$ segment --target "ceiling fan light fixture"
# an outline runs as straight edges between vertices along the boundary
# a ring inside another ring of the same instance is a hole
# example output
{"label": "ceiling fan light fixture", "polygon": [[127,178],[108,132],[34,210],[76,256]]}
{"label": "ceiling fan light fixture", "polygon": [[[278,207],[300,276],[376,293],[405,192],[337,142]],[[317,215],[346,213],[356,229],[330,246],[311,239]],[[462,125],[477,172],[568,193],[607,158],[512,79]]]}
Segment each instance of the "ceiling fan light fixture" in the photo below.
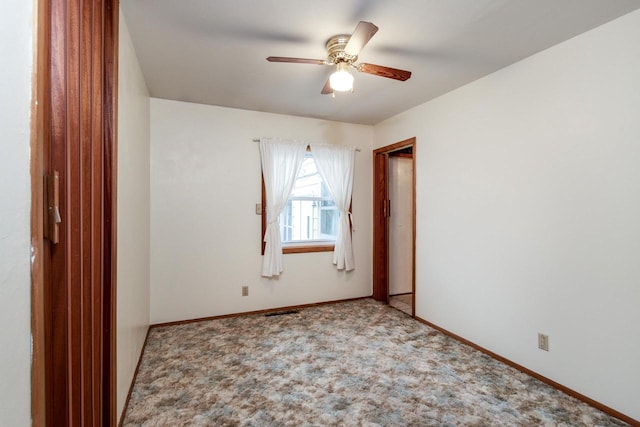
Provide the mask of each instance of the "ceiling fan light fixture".
{"label": "ceiling fan light fixture", "polygon": [[336,92],[353,91],[354,78],[349,69],[354,68],[359,72],[401,81],[405,81],[411,77],[411,72],[399,69],[367,63],[357,63],[360,52],[378,30],[378,27],[370,22],[360,21],[351,35],[341,34],[331,37],[326,44],[327,56],[325,60],[303,58],[270,56],[265,59],[270,62],[276,62],[323,65],[336,65],[336,69],[325,82],[320,93],[324,95],[331,94],[334,98]]}
{"label": "ceiling fan light fixture", "polygon": [[338,91],[342,92],[347,91],[353,91],[353,86],[354,78],[352,74],[347,71],[348,66],[345,62],[341,62],[337,64],[337,70],[330,77],[330,86],[334,91]]}

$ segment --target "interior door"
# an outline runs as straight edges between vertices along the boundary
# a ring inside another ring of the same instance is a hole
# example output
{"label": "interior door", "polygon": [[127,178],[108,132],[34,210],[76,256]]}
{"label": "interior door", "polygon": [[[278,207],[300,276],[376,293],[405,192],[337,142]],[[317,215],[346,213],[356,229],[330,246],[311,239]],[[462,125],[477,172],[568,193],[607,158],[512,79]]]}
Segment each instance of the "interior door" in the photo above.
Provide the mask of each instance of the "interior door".
{"label": "interior door", "polygon": [[115,139],[118,8],[118,0],[38,0],[37,100],[34,149],[32,198],[42,210],[32,214],[32,235],[35,242],[34,265],[32,325],[34,348],[32,400],[33,424],[52,426],[115,426],[115,187]]}
{"label": "interior door", "polygon": [[388,197],[390,202],[389,229],[389,296],[413,293],[412,275],[413,267],[412,253],[413,249],[412,229],[413,225],[412,211],[413,203],[412,199],[413,161],[411,156],[394,156],[392,153],[389,157],[388,180]]}
{"label": "interior door", "polygon": [[412,311],[415,316],[415,211],[415,155],[416,141],[414,137],[406,140],[373,150],[373,279],[373,298],[379,301],[389,302],[389,276],[390,272],[389,261],[389,215],[392,208],[389,198],[389,158],[402,152],[411,153],[412,170],[411,175],[411,182],[409,190],[411,194],[411,251],[409,255],[411,260],[410,270],[412,294]]}
{"label": "interior door", "polygon": [[388,154],[385,152],[374,152],[373,179],[373,244],[374,248],[373,257],[373,297],[375,300],[388,302],[388,276],[389,272],[388,257],[388,216],[387,212],[388,204]]}

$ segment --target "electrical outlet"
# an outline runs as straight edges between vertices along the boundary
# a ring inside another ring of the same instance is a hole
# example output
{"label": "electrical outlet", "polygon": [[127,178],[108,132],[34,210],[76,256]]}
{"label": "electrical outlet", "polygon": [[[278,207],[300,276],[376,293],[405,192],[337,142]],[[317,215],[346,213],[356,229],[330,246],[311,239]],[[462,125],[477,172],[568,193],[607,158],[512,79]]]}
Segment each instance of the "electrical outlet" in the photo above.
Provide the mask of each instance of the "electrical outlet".
{"label": "electrical outlet", "polygon": [[549,339],[548,335],[547,335],[540,333],[538,335],[538,348],[545,351],[549,351]]}
{"label": "electrical outlet", "polygon": [[242,296],[248,296],[249,292],[249,287],[247,286],[242,286]]}

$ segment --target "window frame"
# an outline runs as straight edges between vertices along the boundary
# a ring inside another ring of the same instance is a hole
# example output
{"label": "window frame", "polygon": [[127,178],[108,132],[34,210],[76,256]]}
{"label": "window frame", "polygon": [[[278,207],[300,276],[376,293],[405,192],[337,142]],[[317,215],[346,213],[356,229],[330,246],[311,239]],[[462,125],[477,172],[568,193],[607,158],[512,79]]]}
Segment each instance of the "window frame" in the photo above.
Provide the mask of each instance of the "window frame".
{"label": "window frame", "polygon": [[[307,242],[303,242],[282,247],[282,253],[285,254],[322,252],[330,252],[335,250],[335,244],[328,244],[324,243],[314,244],[308,244]],[[266,210],[267,206],[265,184],[263,174],[261,170],[261,186],[262,190],[261,201],[261,254],[264,255],[266,244],[264,241],[264,236],[266,232],[267,225]],[[353,195],[349,207],[349,213],[352,213]],[[349,228],[352,229],[351,219],[349,219]],[[311,151],[307,146],[307,152]]]}

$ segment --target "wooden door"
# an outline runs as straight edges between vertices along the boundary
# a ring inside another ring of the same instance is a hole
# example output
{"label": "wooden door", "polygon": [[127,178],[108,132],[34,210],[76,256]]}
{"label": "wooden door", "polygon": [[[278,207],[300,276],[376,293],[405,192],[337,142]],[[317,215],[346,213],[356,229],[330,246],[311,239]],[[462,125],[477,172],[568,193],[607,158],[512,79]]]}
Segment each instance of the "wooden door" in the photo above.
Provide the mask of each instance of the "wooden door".
{"label": "wooden door", "polygon": [[413,183],[413,154],[397,155],[392,152],[389,156],[388,173],[388,198],[390,202],[388,224],[388,241],[389,249],[388,253],[389,277],[389,296],[405,294],[413,293],[412,273],[413,269],[412,263],[413,243],[412,237],[413,229],[413,205],[411,188]]}
{"label": "wooden door", "polygon": [[[32,234],[36,249],[34,264],[38,265],[33,285],[36,293],[33,303],[32,325],[35,349],[32,398],[34,425],[61,426],[115,426],[115,173],[118,0],[39,0],[38,8],[40,29],[37,48],[37,80],[39,105],[35,119],[37,140],[32,142],[34,150],[33,199],[50,194],[55,184],[44,184],[44,177],[58,176],[58,202],[55,207],[51,197],[39,204],[43,211],[34,213],[45,225],[35,225]],[[59,223],[57,233],[50,231],[57,215]]]}
{"label": "wooden door", "polygon": [[388,257],[388,156],[387,152],[374,152],[373,179],[373,246],[374,250],[373,257],[373,297],[375,300],[388,302],[388,276],[389,272]]}

